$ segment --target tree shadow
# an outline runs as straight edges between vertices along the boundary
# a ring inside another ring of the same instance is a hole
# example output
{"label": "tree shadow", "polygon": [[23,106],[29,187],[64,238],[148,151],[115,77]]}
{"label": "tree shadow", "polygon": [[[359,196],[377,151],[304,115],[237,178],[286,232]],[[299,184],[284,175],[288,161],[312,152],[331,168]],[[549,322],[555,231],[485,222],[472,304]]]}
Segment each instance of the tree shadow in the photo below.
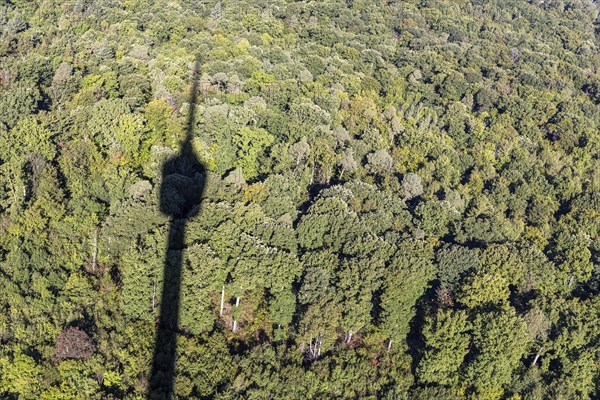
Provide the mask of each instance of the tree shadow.
{"label": "tree shadow", "polygon": [[186,222],[198,214],[205,186],[205,168],[194,151],[192,145],[198,89],[200,58],[194,62],[192,91],[190,97],[185,139],[181,144],[179,154],[167,160],[163,168],[160,192],[160,210],[170,217],[170,223],[167,250],[165,259],[162,296],[147,398],[148,400],[172,399],[175,376],[176,346],[177,342],[182,272],[182,252],[184,248]]}

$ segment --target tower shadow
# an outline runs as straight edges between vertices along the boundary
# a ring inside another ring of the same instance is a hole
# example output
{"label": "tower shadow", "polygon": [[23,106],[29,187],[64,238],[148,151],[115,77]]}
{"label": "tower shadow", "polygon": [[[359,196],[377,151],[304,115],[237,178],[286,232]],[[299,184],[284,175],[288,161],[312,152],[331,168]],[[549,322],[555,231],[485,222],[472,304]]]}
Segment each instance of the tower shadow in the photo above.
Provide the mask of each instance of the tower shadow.
{"label": "tower shadow", "polygon": [[200,58],[194,62],[193,81],[186,127],[186,136],[179,149],[179,154],[167,160],[163,168],[160,192],[160,210],[170,217],[170,223],[167,248],[164,266],[163,286],[159,320],[157,326],[156,337],[147,400],[166,400],[172,398],[175,375],[176,351],[178,328],[182,271],[182,252],[184,248],[186,221],[198,214],[205,184],[205,169],[193,149],[192,143],[195,120],[200,64]]}

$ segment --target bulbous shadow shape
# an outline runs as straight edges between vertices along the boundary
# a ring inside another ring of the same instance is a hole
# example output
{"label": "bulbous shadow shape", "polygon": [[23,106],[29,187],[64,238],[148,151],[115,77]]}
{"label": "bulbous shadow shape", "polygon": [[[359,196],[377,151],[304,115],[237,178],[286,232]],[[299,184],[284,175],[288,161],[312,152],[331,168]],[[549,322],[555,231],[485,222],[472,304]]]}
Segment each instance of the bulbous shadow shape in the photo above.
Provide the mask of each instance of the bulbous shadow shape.
{"label": "bulbous shadow shape", "polygon": [[197,215],[199,210],[199,205],[202,198],[205,174],[204,166],[198,161],[198,157],[194,153],[192,148],[188,151],[166,161],[162,174],[162,179],[160,193],[160,206],[161,212],[177,219],[186,218],[191,218]]}
{"label": "bulbous shadow shape", "polygon": [[182,270],[182,252],[184,247],[186,223],[188,219],[198,215],[205,185],[205,168],[194,151],[192,144],[198,88],[198,78],[201,60],[197,59],[194,65],[193,82],[187,121],[186,138],[182,143],[178,155],[167,160],[163,167],[160,194],[160,208],[163,213],[171,217],[166,257],[164,267],[163,286],[153,359],[147,398],[154,400],[164,400],[173,398],[175,375],[177,335],[181,333],[178,327]]}

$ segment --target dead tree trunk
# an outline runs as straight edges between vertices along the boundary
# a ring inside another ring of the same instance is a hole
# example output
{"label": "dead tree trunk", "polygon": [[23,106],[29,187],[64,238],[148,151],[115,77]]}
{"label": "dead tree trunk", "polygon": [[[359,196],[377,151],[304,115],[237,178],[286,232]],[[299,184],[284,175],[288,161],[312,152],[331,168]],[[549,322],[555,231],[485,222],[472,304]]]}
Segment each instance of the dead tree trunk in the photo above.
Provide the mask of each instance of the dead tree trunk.
{"label": "dead tree trunk", "polygon": [[537,362],[541,355],[542,349],[543,351],[543,345],[538,351],[531,365],[531,367],[535,366]]}
{"label": "dead tree trunk", "polygon": [[[238,325],[237,320],[234,320],[233,323],[233,329],[232,327],[233,332],[235,332],[237,331],[237,327]],[[235,303],[236,310],[239,306],[240,302],[240,296],[237,296],[236,299],[236,305]],[[239,288],[242,289],[242,287]]]}
{"label": "dead tree trunk", "polygon": [[321,354],[322,339],[320,333],[318,336],[318,345],[317,358],[319,358]]}
{"label": "dead tree trunk", "polygon": [[222,289],[221,299],[220,308],[220,316],[224,315],[223,314],[224,304],[225,288],[223,284]]}

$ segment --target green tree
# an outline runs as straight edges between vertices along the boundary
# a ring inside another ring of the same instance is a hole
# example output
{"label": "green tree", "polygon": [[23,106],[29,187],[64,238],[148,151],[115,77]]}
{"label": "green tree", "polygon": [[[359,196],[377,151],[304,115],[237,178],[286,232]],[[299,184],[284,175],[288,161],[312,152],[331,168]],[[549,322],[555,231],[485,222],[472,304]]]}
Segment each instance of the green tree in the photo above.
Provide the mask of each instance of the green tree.
{"label": "green tree", "polygon": [[259,161],[265,150],[275,141],[275,137],[262,128],[242,127],[233,138],[233,142],[238,148],[237,154],[238,158],[237,165],[242,168],[247,179],[253,179],[260,173]]}
{"label": "green tree", "polygon": [[436,315],[427,318],[422,333],[425,344],[423,357],[420,361],[416,372],[420,382],[453,387],[459,386],[460,378],[459,372],[466,356],[469,352],[471,324],[466,312],[439,309]]}
{"label": "green tree", "polygon": [[390,344],[395,343],[400,344],[404,342],[410,329],[410,323],[416,312],[415,307],[418,300],[423,294],[434,273],[432,262],[433,253],[430,247],[425,243],[416,241],[406,241],[401,243],[387,268],[387,274],[383,288],[383,292],[381,296],[382,320],[380,327],[389,338]]}
{"label": "green tree", "polygon": [[465,378],[476,395],[485,398],[501,398],[508,383],[510,383],[514,372],[527,349],[530,341],[526,325],[522,318],[518,316],[511,307],[503,311],[477,314],[473,322],[473,358],[463,369]]}

